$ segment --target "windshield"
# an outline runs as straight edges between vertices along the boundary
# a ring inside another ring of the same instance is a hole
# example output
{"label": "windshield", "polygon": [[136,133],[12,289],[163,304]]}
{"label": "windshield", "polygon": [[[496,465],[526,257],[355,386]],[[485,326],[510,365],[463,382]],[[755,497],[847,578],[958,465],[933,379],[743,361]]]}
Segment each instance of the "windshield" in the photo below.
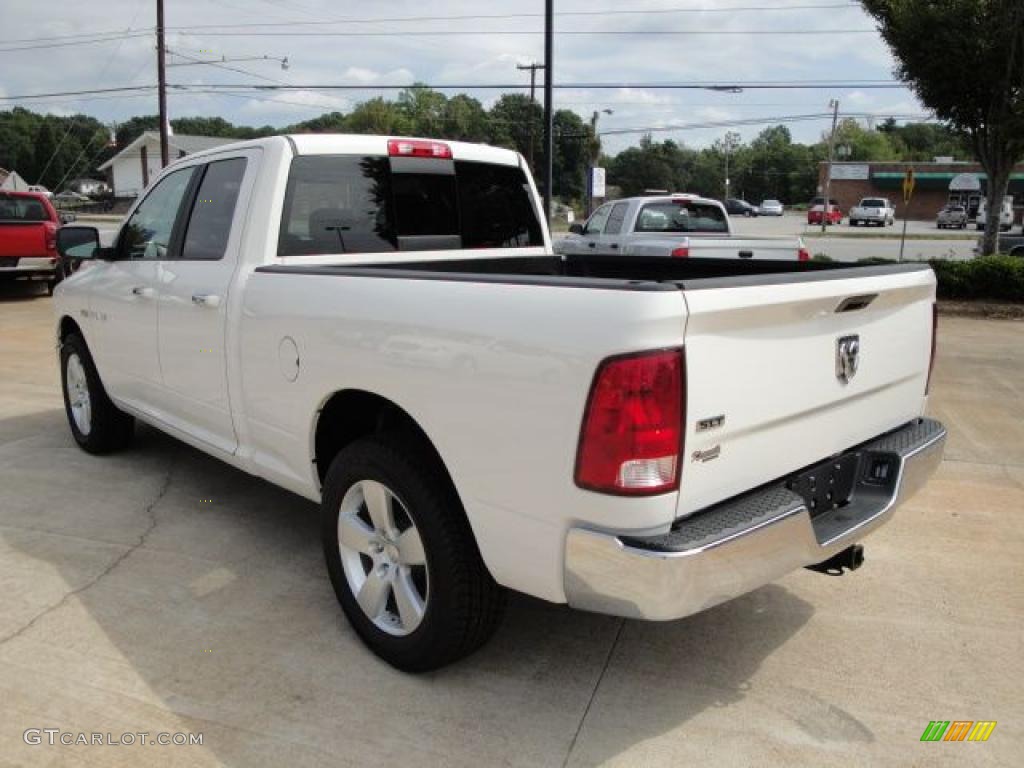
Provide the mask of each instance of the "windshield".
{"label": "windshield", "polygon": [[716,233],[729,231],[724,212],[719,206],[687,200],[646,203],[639,213],[635,227],[635,232],[667,232],[671,233],[694,232]]}
{"label": "windshield", "polygon": [[40,222],[50,220],[43,203],[35,198],[24,197],[0,197],[0,221],[9,222]]}
{"label": "windshield", "polygon": [[880,208],[885,207],[885,201],[881,199],[873,198],[869,198],[862,200],[860,206],[863,207],[876,208]]}
{"label": "windshield", "polygon": [[778,207],[782,205],[778,200],[771,199],[763,201],[762,206],[765,207]]}

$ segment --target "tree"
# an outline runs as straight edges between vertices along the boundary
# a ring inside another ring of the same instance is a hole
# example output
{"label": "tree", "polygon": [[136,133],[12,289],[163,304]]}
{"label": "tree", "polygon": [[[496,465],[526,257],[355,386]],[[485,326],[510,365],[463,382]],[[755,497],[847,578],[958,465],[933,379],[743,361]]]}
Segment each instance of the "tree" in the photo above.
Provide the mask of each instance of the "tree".
{"label": "tree", "polygon": [[491,133],[490,142],[494,144],[519,151],[526,157],[530,157],[531,122],[533,127],[534,147],[538,161],[541,154],[543,130],[543,109],[525,94],[504,94],[495,103],[489,113],[489,117]]}
{"label": "tree", "polygon": [[861,0],[866,10],[879,22],[881,34],[897,58],[896,76],[909,83],[917,95],[938,117],[969,138],[976,156],[988,176],[986,224],[981,253],[990,254],[997,250],[999,212],[1013,166],[1024,157],[1024,2],[1015,0]]}
{"label": "tree", "polygon": [[445,95],[422,84],[417,83],[401,92],[398,101],[399,108],[406,118],[412,134],[425,137],[439,137],[446,103],[447,99]]}
{"label": "tree", "polygon": [[[835,136],[835,147],[846,146],[850,152],[845,159],[856,161],[882,161],[899,159],[899,152],[886,132],[871,130],[861,126],[856,119],[847,117],[842,119],[837,126]],[[827,136],[824,136],[823,143],[827,142]]]}
{"label": "tree", "polygon": [[553,193],[567,202],[581,200],[585,193],[586,175],[592,155],[592,141],[593,136],[590,126],[585,124],[580,116],[570,110],[555,110],[553,117],[554,129],[553,182]]}
{"label": "tree", "polygon": [[448,139],[476,142],[486,142],[489,136],[490,128],[487,114],[480,102],[476,99],[464,94],[459,94],[447,100],[443,109],[441,119],[442,130],[441,135]]}
{"label": "tree", "polygon": [[345,131],[362,134],[378,134],[407,136],[412,134],[412,125],[406,112],[393,102],[377,97],[358,105],[348,116],[345,122]]}

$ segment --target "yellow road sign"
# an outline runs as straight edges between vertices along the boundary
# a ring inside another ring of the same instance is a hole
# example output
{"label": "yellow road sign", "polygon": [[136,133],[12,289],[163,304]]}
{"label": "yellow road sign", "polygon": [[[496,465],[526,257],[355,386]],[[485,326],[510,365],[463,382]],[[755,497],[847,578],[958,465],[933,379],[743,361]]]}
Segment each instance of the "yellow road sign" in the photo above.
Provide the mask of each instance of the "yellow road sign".
{"label": "yellow road sign", "polygon": [[912,168],[908,168],[903,182],[903,192],[904,202],[908,203],[913,193],[915,183],[914,172]]}

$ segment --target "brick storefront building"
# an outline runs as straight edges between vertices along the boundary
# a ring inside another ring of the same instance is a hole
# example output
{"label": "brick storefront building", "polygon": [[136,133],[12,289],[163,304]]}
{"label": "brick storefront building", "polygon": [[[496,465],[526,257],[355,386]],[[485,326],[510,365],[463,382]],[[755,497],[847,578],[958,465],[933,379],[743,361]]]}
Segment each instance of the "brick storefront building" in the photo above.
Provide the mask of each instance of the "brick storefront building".
{"label": "brick storefront building", "polygon": [[[844,215],[862,198],[872,196],[887,197],[895,206],[898,219],[904,216],[902,186],[907,168],[913,168],[915,176],[915,189],[908,213],[911,219],[932,220],[949,199],[949,186],[954,177],[964,174],[974,174],[979,178],[981,195],[987,192],[987,178],[979,164],[964,162],[865,162],[847,161],[833,163],[830,197],[836,199]],[[1019,223],[1024,209],[1024,163],[1015,167],[1011,177],[1008,192],[1014,198],[1015,221]],[[819,166],[819,183],[824,190],[828,163],[822,162]]]}

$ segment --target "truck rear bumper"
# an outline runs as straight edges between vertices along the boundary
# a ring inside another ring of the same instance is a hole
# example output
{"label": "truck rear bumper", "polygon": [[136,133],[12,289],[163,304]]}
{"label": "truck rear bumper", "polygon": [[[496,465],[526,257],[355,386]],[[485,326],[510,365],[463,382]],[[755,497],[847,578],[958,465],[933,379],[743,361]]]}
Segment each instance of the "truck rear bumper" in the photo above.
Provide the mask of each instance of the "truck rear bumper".
{"label": "truck rear bumper", "polygon": [[5,256],[0,258],[0,279],[6,278],[13,279],[22,279],[40,277],[53,278],[56,272],[56,261],[48,257],[15,257]]}
{"label": "truck rear bumper", "polygon": [[[947,430],[937,421],[922,418],[794,476],[717,505],[679,521],[667,534],[632,538],[583,528],[569,529],[565,554],[565,590],[569,605],[580,609],[646,620],[670,620],[693,614],[762,586],[794,570],[826,560],[887,521],[898,506],[921,487],[941,463]],[[829,473],[849,463],[853,490],[842,504],[812,516],[810,506],[823,496],[819,492],[809,493],[817,481],[826,484],[837,479]]]}

